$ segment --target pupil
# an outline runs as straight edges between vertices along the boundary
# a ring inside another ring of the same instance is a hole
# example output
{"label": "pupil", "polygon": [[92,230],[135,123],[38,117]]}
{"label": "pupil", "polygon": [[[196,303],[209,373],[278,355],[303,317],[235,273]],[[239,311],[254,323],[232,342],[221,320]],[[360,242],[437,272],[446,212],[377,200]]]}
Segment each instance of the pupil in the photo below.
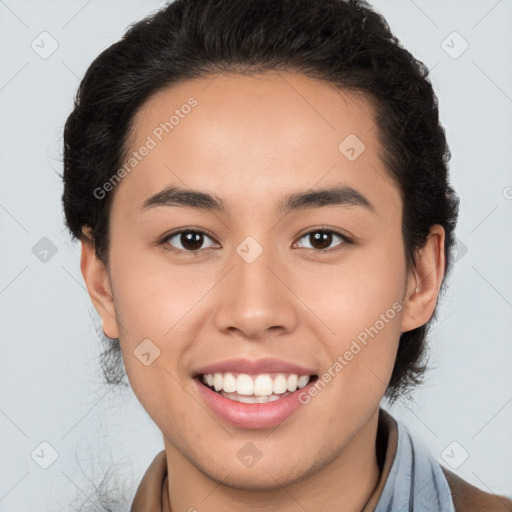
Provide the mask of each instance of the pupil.
{"label": "pupil", "polygon": [[200,249],[203,243],[203,233],[198,233],[189,232],[185,233],[182,233],[181,238],[181,242],[184,248],[192,251]]}
{"label": "pupil", "polygon": [[[319,231],[312,235],[311,235],[315,242],[311,244],[313,247],[317,249],[323,249],[327,248],[331,245],[332,241],[332,233],[330,233],[323,231]],[[316,243],[320,243],[321,247],[316,247],[315,244]]]}

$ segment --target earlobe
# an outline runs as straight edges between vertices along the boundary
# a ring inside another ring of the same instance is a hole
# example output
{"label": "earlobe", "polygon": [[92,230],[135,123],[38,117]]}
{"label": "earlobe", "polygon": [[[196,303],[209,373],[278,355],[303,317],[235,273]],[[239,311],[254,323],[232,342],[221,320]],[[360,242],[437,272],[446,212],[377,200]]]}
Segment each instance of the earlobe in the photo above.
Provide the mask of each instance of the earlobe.
{"label": "earlobe", "polygon": [[113,296],[107,270],[103,262],[98,259],[95,253],[94,243],[91,234],[90,228],[82,228],[83,235],[80,240],[81,244],[81,261],[80,266],[83,277],[92,302],[102,321],[103,330],[106,335],[112,338],[119,338],[119,331],[115,312]]}
{"label": "earlobe", "polygon": [[414,268],[410,271],[407,282],[407,287],[404,302],[401,331],[406,332],[426,324],[434,313],[445,270],[445,255],[444,251],[445,233],[441,224],[432,226],[424,247],[416,252],[416,263]]}

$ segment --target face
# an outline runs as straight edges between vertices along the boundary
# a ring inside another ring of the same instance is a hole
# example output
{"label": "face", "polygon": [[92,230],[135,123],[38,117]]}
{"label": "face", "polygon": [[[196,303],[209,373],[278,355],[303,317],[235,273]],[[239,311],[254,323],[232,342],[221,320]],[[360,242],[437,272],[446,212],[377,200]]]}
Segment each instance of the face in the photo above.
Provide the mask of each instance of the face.
{"label": "face", "polygon": [[[372,438],[369,432],[392,372],[400,334],[428,320],[430,308],[412,314],[408,301],[417,284],[415,274],[406,270],[402,232],[402,204],[399,191],[383,165],[373,109],[365,97],[289,71],[248,76],[216,75],[182,83],[155,94],[137,113],[128,142],[127,170],[115,188],[110,216],[110,243],[104,295],[92,293],[107,335],[119,338],[128,378],[138,399],[162,432],[168,454],[184,472],[195,472],[240,488],[264,489],[295,482],[341,461],[351,452],[353,461]],[[235,385],[240,397],[268,396],[269,389],[276,398],[266,403],[244,403],[232,399]],[[224,386],[225,397],[201,383],[203,374],[208,382]]]}

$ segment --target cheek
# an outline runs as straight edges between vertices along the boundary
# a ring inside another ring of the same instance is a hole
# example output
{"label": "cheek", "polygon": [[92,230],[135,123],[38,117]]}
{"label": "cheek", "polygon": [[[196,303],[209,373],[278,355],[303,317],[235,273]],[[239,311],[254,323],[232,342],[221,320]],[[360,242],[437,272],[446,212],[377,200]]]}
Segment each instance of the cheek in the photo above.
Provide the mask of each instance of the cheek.
{"label": "cheek", "polygon": [[127,244],[112,244],[111,258],[113,262],[111,276],[117,322],[119,326],[121,349],[125,368],[131,386],[136,396],[151,417],[159,417],[158,405],[170,401],[178,403],[182,396],[180,382],[183,376],[179,376],[180,360],[189,345],[190,334],[184,331],[187,325],[187,313],[197,301],[206,284],[197,282],[176,269],[171,273],[167,268],[136,251],[122,251]]}
{"label": "cheek", "polygon": [[115,270],[112,276],[114,298],[116,306],[116,318],[121,324],[121,331],[125,331],[125,339],[134,342],[147,338],[158,340],[173,339],[182,326],[187,323],[186,315],[191,309],[208,291],[215,282],[210,272],[202,272],[196,265],[172,265],[161,257],[156,258],[142,254],[140,257],[130,256],[119,256]]}
{"label": "cheek", "polygon": [[340,376],[337,380],[339,393],[351,394],[352,398],[360,396],[365,392],[370,392],[375,394],[384,393],[393,368],[400,335],[402,311],[403,289],[406,277],[403,252],[387,249],[368,253],[342,266],[333,266],[316,273],[309,273],[303,292],[308,290],[307,303],[322,322],[324,334],[322,338],[330,360],[329,366],[324,370]]}
{"label": "cheek", "polygon": [[396,307],[392,309],[394,304],[401,301],[406,278],[404,257],[400,251],[384,250],[353,251],[341,264],[304,268],[300,279],[296,279],[296,283],[302,283],[301,297],[305,297],[304,301],[324,322],[334,337],[346,338],[355,336],[363,329],[372,325],[391,308],[392,320],[396,320]]}

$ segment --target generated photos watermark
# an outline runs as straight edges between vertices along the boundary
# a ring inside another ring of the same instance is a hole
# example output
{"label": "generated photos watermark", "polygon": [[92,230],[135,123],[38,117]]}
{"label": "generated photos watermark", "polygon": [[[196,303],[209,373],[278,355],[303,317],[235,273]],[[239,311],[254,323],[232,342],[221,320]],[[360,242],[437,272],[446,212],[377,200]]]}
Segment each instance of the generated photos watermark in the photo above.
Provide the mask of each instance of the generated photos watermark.
{"label": "generated photos watermark", "polygon": [[155,149],[167,134],[171,133],[174,128],[198,105],[198,101],[192,97],[178,109],[175,109],[173,113],[168,120],[161,123],[148,135],[144,144],[138,150],[133,151],[121,167],[100,187],[95,188],[93,194],[95,198],[101,200],[105,198],[107,193],[111,192],[120,181],[128,174],[149,154],[151,150]]}
{"label": "generated photos watermark", "polygon": [[308,404],[311,400],[311,398],[316,396],[334,377],[342,371],[357,354],[368,344],[369,338],[373,339],[403,308],[402,304],[395,302],[385,313],[381,314],[372,326],[366,328],[357,335],[356,339],[352,340],[350,347],[341,355],[339,355],[332,365],[324,372],[312,386],[300,392],[298,396],[299,402],[304,405]]}

